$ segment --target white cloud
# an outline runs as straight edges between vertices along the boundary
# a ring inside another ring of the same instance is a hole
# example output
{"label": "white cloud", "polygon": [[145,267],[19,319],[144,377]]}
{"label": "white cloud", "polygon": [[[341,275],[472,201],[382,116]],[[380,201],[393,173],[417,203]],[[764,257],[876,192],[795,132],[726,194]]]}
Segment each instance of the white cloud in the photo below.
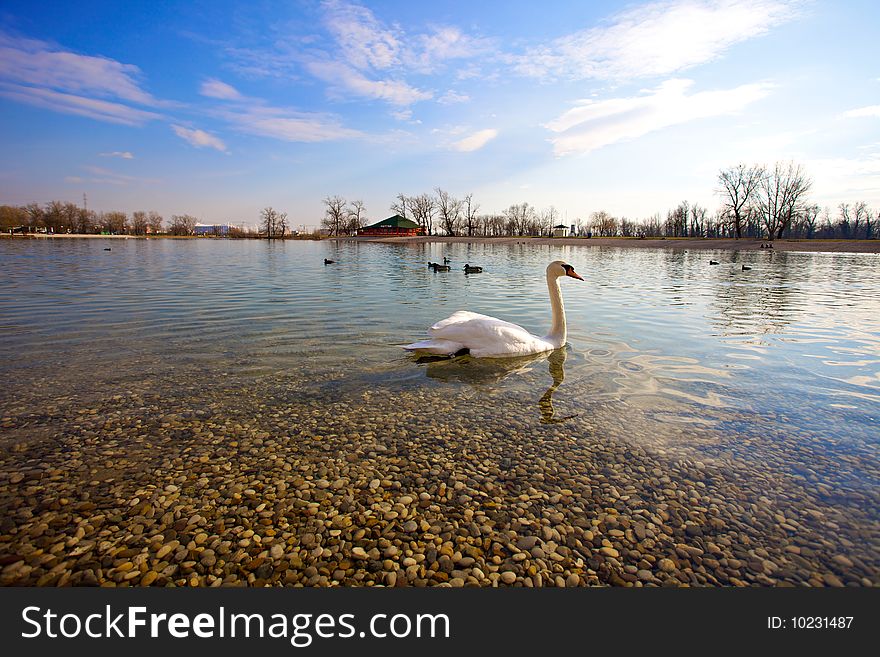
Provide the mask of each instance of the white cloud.
{"label": "white cloud", "polygon": [[162,118],[159,114],[131,107],[121,103],[86,97],[43,88],[6,83],[0,80],[0,95],[15,101],[59,112],[83,116],[107,122],[128,125],[140,125],[150,120]]}
{"label": "white cloud", "polygon": [[222,152],[226,152],[226,145],[221,139],[205,131],[198,129],[191,129],[178,125],[171,125],[173,131],[180,137],[197,148],[210,147]]}
{"label": "white cloud", "polygon": [[326,26],[335,39],[345,60],[354,67],[362,70],[371,69],[387,69],[398,63],[398,55],[400,44],[394,32],[380,23],[369,9],[361,6],[332,0],[323,3]]}
{"label": "white cloud", "polygon": [[585,100],[544,126],[556,134],[549,140],[553,143],[555,154],[559,156],[575,153],[585,153],[619,141],[633,139],[663,128],[703,118],[734,113],[768,94],[772,87],[767,83],[746,84],[732,89],[686,93],[694,83],[689,80],[673,79],[665,82],[655,89],[640,96],[597,101]]}
{"label": "white cloud", "polygon": [[118,124],[139,125],[151,120],[161,118],[157,113],[136,108],[132,104],[153,107],[170,105],[158,100],[141,88],[137,80],[140,74],[138,67],[107,58],[79,54],[64,50],[43,41],[17,37],[0,32],[0,94],[15,101],[51,110]]}
{"label": "white cloud", "polygon": [[408,65],[412,66],[421,73],[431,73],[447,61],[457,59],[471,59],[489,54],[496,48],[495,40],[471,36],[465,33],[460,28],[453,26],[435,26],[430,33],[420,35],[415,39],[416,47],[410,50],[405,51],[403,56]]}
{"label": "white cloud", "polygon": [[470,97],[467,95],[458,93],[452,90],[449,90],[442,96],[437,99],[438,103],[446,105],[451,104],[463,103],[470,101]]}
{"label": "white cloud", "polygon": [[136,78],[141,74],[137,66],[122,63],[109,58],[84,55],[58,49],[43,41],[14,37],[0,32],[0,79],[13,83],[45,89],[52,89],[70,93],[112,98],[149,106],[158,106],[160,102],[141,88]]}
{"label": "white cloud", "polygon": [[126,151],[115,151],[113,152],[109,152],[99,153],[100,156],[107,157],[117,157],[123,159],[134,159],[134,155],[130,152]]}
{"label": "white cloud", "polygon": [[548,45],[532,49],[516,59],[516,70],[525,75],[544,78],[595,79],[624,79],[666,75],[717,59],[734,44],[765,34],[771,29],[796,17],[800,0],[673,0],[658,2],[626,10],[612,17],[606,24],[559,38]]}
{"label": "white cloud", "polygon": [[208,79],[201,84],[200,91],[201,95],[212,98],[227,100],[242,100],[241,94],[232,86],[216,79]]}
{"label": "white cloud", "polygon": [[242,132],[286,141],[311,143],[364,137],[364,133],[344,127],[336,117],[323,114],[298,112],[285,108],[279,108],[262,105],[257,105],[244,109],[219,112],[220,116],[234,125]]}
{"label": "white cloud", "polygon": [[880,105],[873,105],[875,106],[870,106],[849,110],[840,115],[844,118],[864,118],[862,117],[880,118]]}
{"label": "white cloud", "polygon": [[85,178],[78,176],[69,176],[65,178],[65,182],[86,182],[98,184],[107,184],[119,186],[124,186],[132,184],[157,184],[162,181],[152,178],[145,178],[120,174],[116,172],[105,168],[94,166],[85,166],[81,167],[93,175],[89,178]]}
{"label": "white cloud", "polygon": [[497,129],[485,129],[476,132],[454,143],[451,147],[455,150],[463,152],[470,152],[479,150],[498,135]]}
{"label": "white cloud", "polygon": [[359,96],[385,101],[395,105],[404,106],[420,101],[429,99],[434,95],[430,92],[417,89],[400,80],[374,80],[368,78],[356,70],[341,62],[331,61],[315,61],[307,65],[308,70],[317,77],[324,80],[339,89],[343,89],[353,92]]}

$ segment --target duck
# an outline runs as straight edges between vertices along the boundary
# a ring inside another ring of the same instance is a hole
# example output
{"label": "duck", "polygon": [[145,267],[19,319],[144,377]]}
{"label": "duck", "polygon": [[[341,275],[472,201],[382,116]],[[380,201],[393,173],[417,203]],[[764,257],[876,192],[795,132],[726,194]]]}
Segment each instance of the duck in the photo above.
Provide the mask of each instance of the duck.
{"label": "duck", "polygon": [[449,271],[451,270],[450,266],[446,265],[442,265],[437,263],[432,263],[428,262],[428,267],[433,269],[435,273],[439,271]]}
{"label": "duck", "polygon": [[449,257],[444,256],[443,260],[443,264],[447,265],[451,263],[451,259],[447,258]]}
{"label": "duck", "polygon": [[709,264],[712,265],[719,265],[720,263],[718,261],[710,260]]}
{"label": "duck", "polygon": [[556,350],[566,343],[567,335],[566,318],[560,286],[560,279],[567,277],[583,281],[572,265],[558,259],[548,265],[545,273],[552,313],[552,322],[549,334],[541,337],[532,334],[520,326],[497,318],[468,311],[459,311],[431,326],[428,339],[402,346],[406,350],[441,356],[457,356],[467,354],[476,358],[497,358],[526,356]]}
{"label": "duck", "polygon": [[464,267],[464,272],[467,273],[481,273],[483,272],[483,268],[479,266],[472,266],[468,264],[467,263]]}
{"label": "duck", "polygon": [[111,251],[111,248],[110,247],[106,247],[102,250],[107,251]]}
{"label": "duck", "polygon": [[742,271],[747,271],[752,269],[751,267],[744,265],[742,265]]}
{"label": "duck", "polygon": [[324,265],[334,264],[337,261],[330,259],[326,259],[325,257],[324,261]]}

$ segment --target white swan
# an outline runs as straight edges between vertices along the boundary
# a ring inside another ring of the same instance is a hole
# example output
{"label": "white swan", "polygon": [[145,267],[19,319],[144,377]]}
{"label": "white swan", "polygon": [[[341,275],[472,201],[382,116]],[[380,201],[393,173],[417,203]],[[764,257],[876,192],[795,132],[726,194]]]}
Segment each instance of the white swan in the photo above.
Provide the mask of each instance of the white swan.
{"label": "white swan", "polygon": [[549,334],[543,337],[534,336],[520,326],[493,317],[466,311],[459,311],[433,325],[429,330],[430,339],[404,345],[404,349],[439,355],[453,355],[465,351],[476,357],[494,358],[522,356],[554,350],[564,345],[566,341],[566,321],[559,281],[560,277],[567,276],[580,280],[584,280],[572,266],[561,261],[554,261],[547,266],[546,275],[552,311],[552,325]]}

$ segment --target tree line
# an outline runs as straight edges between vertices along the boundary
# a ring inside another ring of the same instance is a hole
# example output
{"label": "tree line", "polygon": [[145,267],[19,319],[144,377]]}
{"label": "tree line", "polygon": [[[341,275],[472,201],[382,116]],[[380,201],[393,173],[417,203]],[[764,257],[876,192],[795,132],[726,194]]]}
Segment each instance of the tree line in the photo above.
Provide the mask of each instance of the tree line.
{"label": "tree line", "polygon": [[[715,191],[721,205],[713,212],[697,203],[682,202],[663,216],[659,213],[640,219],[619,218],[601,209],[567,224],[565,232],[580,236],[652,238],[736,238],[777,239],[781,238],[876,239],[880,230],[880,211],[871,209],[863,200],[840,204],[833,210],[809,201],[812,181],[801,166],[792,162],[778,162],[773,166],[739,164],[720,170]],[[465,236],[469,237],[550,236],[561,221],[560,212],[553,206],[540,210],[526,202],[515,204],[498,213],[480,213],[481,206],[470,192],[460,198],[437,186],[430,192],[414,195],[398,194],[388,209],[419,224],[427,235]],[[31,232],[147,235],[152,234],[193,235],[197,219],[188,214],[174,215],[167,222],[155,211],[137,211],[130,214],[121,211],[95,212],[70,203],[52,201],[45,204],[31,203],[24,206],[0,205],[0,230],[5,232],[20,226]],[[369,222],[365,205],[361,200],[350,201],[339,195],[323,198],[324,214],[320,222],[324,234],[331,236],[354,235]],[[258,232],[229,227],[228,236],[282,238],[291,235],[286,214],[267,206],[260,212]]]}

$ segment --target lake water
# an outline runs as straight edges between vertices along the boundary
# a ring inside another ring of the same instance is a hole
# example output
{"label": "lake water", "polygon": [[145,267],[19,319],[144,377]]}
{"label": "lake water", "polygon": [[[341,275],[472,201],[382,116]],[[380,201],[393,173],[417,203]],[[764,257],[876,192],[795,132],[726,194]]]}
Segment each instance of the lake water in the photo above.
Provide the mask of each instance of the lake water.
{"label": "lake water", "polygon": [[[512,476],[520,487],[476,512],[487,514],[522,495],[570,493],[586,524],[566,516],[565,527],[599,527],[620,553],[609,565],[564,569],[584,583],[632,581],[660,582],[668,575],[649,554],[665,544],[661,530],[647,548],[638,541],[620,547],[608,507],[625,518],[624,535],[643,512],[647,526],[669,524],[669,553],[690,544],[716,565],[671,571],[682,583],[823,583],[876,584],[880,557],[880,440],[880,256],[873,254],[699,251],[477,244],[396,245],[356,242],[36,239],[0,241],[0,430],[4,475],[40,471],[39,487],[51,487],[49,472],[65,472],[56,500],[93,485],[92,498],[115,504],[130,493],[120,479],[141,488],[155,481],[190,480],[182,461],[203,443],[252,441],[250,454],[225,457],[232,472],[248,470],[264,444],[285,435],[284,454],[312,477],[357,479],[358,463],[346,458],[347,444],[387,478],[392,454],[413,463],[424,456],[422,483],[399,476],[395,490],[429,488],[433,462],[450,482],[483,482],[491,491]],[[569,330],[567,348],[553,354],[518,360],[420,360],[399,346],[424,337],[427,326],[459,309],[495,315],[543,335],[551,322],[543,269],[554,258],[569,261],[586,281],[562,280]],[[33,552],[34,505],[8,484],[2,499],[9,553]],[[493,520],[518,534],[542,517],[531,511]],[[451,257],[453,271],[434,273],[425,265]],[[33,584],[42,571],[32,563],[22,579]],[[464,275],[465,262],[482,266],[483,274]],[[316,453],[303,447],[306,439],[326,442]],[[274,467],[277,445],[259,456]],[[435,516],[456,513],[453,497]],[[357,450],[362,439],[383,448]]]}

